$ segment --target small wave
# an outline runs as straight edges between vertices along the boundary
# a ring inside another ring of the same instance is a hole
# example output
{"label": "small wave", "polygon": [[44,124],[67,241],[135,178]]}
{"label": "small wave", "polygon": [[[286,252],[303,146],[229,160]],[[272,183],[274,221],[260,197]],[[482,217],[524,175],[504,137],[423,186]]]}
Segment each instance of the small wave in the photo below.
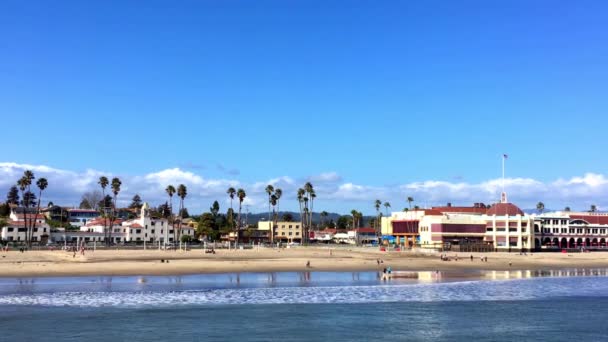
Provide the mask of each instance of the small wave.
{"label": "small wave", "polygon": [[346,286],[292,287],[208,289],[180,291],[100,292],[67,292],[1,295],[0,305],[16,305],[92,307],[153,307],[199,305],[260,304],[302,304],[347,303],[411,302],[477,301],[527,300],[571,296],[596,296],[608,293],[608,278],[547,278],[542,279],[499,281],[475,281],[444,283],[398,285]]}

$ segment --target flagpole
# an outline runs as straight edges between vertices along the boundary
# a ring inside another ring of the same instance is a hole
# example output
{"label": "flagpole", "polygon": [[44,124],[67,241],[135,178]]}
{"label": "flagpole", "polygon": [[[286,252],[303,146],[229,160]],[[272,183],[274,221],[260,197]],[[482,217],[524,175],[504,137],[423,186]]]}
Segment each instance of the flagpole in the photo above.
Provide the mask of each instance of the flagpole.
{"label": "flagpole", "polygon": [[502,160],[502,193],[506,192],[505,191],[505,156],[503,153]]}

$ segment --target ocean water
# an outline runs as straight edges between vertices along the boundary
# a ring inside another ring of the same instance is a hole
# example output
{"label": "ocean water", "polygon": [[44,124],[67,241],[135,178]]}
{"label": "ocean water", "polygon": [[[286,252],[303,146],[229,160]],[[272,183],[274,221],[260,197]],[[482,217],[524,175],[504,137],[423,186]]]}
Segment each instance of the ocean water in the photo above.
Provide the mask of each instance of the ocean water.
{"label": "ocean water", "polygon": [[0,279],[0,341],[349,341],[366,341],[374,339],[429,341],[567,341],[575,340],[608,341],[608,278],[605,270],[571,270],[540,272],[498,272],[479,274],[404,274],[403,278],[387,282],[381,280],[375,272],[345,273],[333,272],[207,275],[174,277],[95,277],[11,279]]}

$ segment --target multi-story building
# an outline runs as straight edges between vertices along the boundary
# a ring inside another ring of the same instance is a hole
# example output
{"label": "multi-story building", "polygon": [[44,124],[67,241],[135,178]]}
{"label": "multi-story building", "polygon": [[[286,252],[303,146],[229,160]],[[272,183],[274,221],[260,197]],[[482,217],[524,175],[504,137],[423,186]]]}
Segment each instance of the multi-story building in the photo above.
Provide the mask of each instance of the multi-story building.
{"label": "multi-story building", "polygon": [[[149,205],[145,202],[140,211],[140,215],[137,219],[123,221],[122,219],[115,219],[112,228],[112,239],[113,243],[135,242],[160,243],[162,244],[176,242],[175,238],[179,236],[188,235],[194,239],[195,229],[185,224],[180,228],[170,225],[167,219],[157,219],[150,216]],[[105,218],[97,218],[90,221],[79,229],[84,232],[104,233],[104,231],[109,224],[109,220]],[[175,229],[181,229],[181,234],[175,234]]]}
{"label": "multi-story building", "polygon": [[465,247],[469,250],[480,250],[484,248],[498,250],[530,250],[535,249],[533,225],[534,218],[524,213],[517,206],[506,202],[506,195],[503,195],[503,202],[494,204],[490,207],[477,203],[471,207],[455,207],[449,206],[426,209],[392,213],[390,217],[383,217],[381,223],[382,236],[385,241],[394,240],[396,244],[412,247],[416,245],[421,247],[434,248],[444,248],[448,246],[454,246]]}
{"label": "multi-story building", "polygon": [[296,242],[302,242],[302,226],[300,222],[290,222],[280,221],[275,223],[274,229],[272,229],[272,221],[258,221],[258,230],[273,232],[271,233],[274,237],[274,242],[289,242],[287,243]]}
{"label": "multi-story building", "polygon": [[98,210],[86,209],[67,209],[67,215],[68,221],[72,226],[81,227],[85,225],[90,221],[94,220],[100,216]]}
{"label": "multi-story building", "polygon": [[552,212],[537,215],[534,222],[535,243],[543,249],[564,249],[568,248],[605,249],[608,239],[608,214],[604,213],[574,212]]}
{"label": "multi-story building", "polygon": [[26,235],[28,227],[32,227],[32,241],[38,243],[46,243],[50,234],[50,228],[46,222],[45,216],[41,214],[31,213],[24,214],[24,211],[14,208],[11,212],[6,226],[2,227],[0,234],[2,241],[17,241],[15,242],[26,241]]}

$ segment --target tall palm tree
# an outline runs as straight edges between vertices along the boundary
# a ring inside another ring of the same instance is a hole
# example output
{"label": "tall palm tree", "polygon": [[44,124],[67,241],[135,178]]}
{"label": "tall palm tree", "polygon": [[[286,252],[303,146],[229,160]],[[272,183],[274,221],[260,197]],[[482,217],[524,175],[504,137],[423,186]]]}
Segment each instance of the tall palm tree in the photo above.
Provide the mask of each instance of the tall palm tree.
{"label": "tall palm tree", "polygon": [[[172,185],[168,185],[165,190],[165,191],[169,197],[169,215],[167,218],[167,229],[165,230],[167,233],[163,237],[163,241],[165,241],[165,244],[168,239],[168,230],[169,231],[168,227],[170,226],[174,228],[175,230],[174,224],[172,206],[172,198],[176,192],[176,188]],[[165,213],[161,213],[161,217],[165,215]]]}
{"label": "tall palm tree", "polygon": [[325,228],[324,227],[324,224],[325,220],[328,216],[328,212],[327,211],[323,211],[320,213],[321,223],[321,227]]}
{"label": "tall palm tree", "polygon": [[117,196],[121,189],[122,182],[121,182],[119,178],[115,177],[114,177],[111,182],[111,187],[113,195],[113,205],[112,214],[110,218],[109,233],[108,235],[109,239],[108,244],[110,245],[112,242],[112,235],[113,225],[117,215]]}
{"label": "tall palm tree", "polygon": [[380,210],[382,203],[379,199],[376,199],[374,205],[377,214],[376,217],[376,221],[375,223],[376,227],[374,227],[376,230],[377,233],[379,224],[380,216]]}
{"label": "tall palm tree", "polygon": [[246,197],[246,192],[241,188],[240,187],[237,191],[237,197],[239,200],[239,204],[238,223],[238,227],[236,233],[236,244],[238,245],[239,236],[239,232],[241,229],[242,222],[241,219],[242,204],[244,200]]}
{"label": "tall palm tree", "polygon": [[268,197],[268,221],[271,222],[271,197],[274,191],[274,187],[270,184],[266,186],[265,191],[267,193]]}
{"label": "tall palm tree", "polygon": [[[31,239],[31,236],[33,232],[33,228],[32,221],[36,222],[36,218],[38,214],[38,212],[34,213],[34,217],[33,221],[30,215],[28,220],[28,216],[27,209],[24,212],[24,222],[25,222],[27,226],[26,233],[26,239],[28,239],[28,231]],[[29,170],[25,170],[24,173],[23,177],[27,185],[27,192],[31,194],[31,185],[33,181],[35,178],[33,171]],[[27,208],[29,208],[30,204],[28,199],[26,207]]]}
{"label": "tall palm tree", "polygon": [[100,206],[100,213],[101,215],[104,219],[104,229],[103,227],[104,237],[105,243],[108,244],[107,237],[108,232],[107,231],[107,217],[108,215],[105,198],[105,190],[108,185],[109,185],[109,181],[107,177],[103,176],[101,176],[98,181],[98,183],[102,189],[102,195],[103,207]]}
{"label": "tall palm tree", "polygon": [[[226,192],[229,196],[230,198],[230,202],[231,214],[233,211],[233,199],[234,199],[236,195],[236,191],[235,188],[231,187],[229,187]],[[229,222],[231,226],[232,229],[234,229],[234,221],[232,215],[232,213],[229,218]]]}
{"label": "tall palm tree", "polygon": [[567,205],[564,209],[564,211],[569,212],[571,211],[571,208],[568,206]]}
{"label": "tall palm tree", "polygon": [[382,205],[384,205],[386,212],[387,217],[389,216],[388,213],[388,208],[392,207],[391,206],[389,202],[386,202]]}
{"label": "tall palm tree", "polygon": [[593,203],[590,207],[590,212],[595,213],[597,210],[597,206],[594,204]]}
{"label": "tall palm tree", "polygon": [[[48,182],[46,178],[39,178],[36,183],[39,189],[39,192],[36,215],[40,212],[40,208],[42,196],[42,192],[47,188],[48,184]],[[27,245],[31,247],[33,232],[30,232],[30,237]],[[33,230],[34,228],[35,230],[37,221],[36,216],[35,217],[33,225]]]}
{"label": "tall palm tree", "polygon": [[410,196],[409,197],[408,195],[407,200],[409,207],[410,211],[411,209],[411,204],[414,200],[414,198]]}
{"label": "tall palm tree", "polygon": [[312,225],[313,208],[314,200],[316,197],[313,186],[311,182],[305,182],[304,189],[306,196],[304,199],[305,208],[309,209],[308,208],[308,203],[310,200],[310,210],[308,211],[308,215],[307,222],[304,227],[305,228],[304,233],[304,238],[306,242],[308,242],[309,232]]}
{"label": "tall palm tree", "polygon": [[274,193],[276,197],[277,201],[277,215],[280,215],[280,200],[282,196],[282,189],[278,188],[276,188]]}
{"label": "tall palm tree", "polygon": [[177,190],[177,194],[180,199],[179,219],[178,228],[173,227],[174,229],[174,242],[176,243],[180,240],[181,234],[181,227],[183,219],[184,203],[184,201],[187,195],[187,187],[183,184],[179,184]]}
{"label": "tall palm tree", "polygon": [[354,229],[356,228],[357,216],[357,212],[354,208],[352,211],[351,209],[351,214],[353,219],[352,224],[352,228]]}
{"label": "tall palm tree", "polygon": [[303,204],[304,200],[305,190],[301,188],[299,188],[297,192],[297,198],[299,205],[300,217],[300,221],[302,228],[304,225]]}

